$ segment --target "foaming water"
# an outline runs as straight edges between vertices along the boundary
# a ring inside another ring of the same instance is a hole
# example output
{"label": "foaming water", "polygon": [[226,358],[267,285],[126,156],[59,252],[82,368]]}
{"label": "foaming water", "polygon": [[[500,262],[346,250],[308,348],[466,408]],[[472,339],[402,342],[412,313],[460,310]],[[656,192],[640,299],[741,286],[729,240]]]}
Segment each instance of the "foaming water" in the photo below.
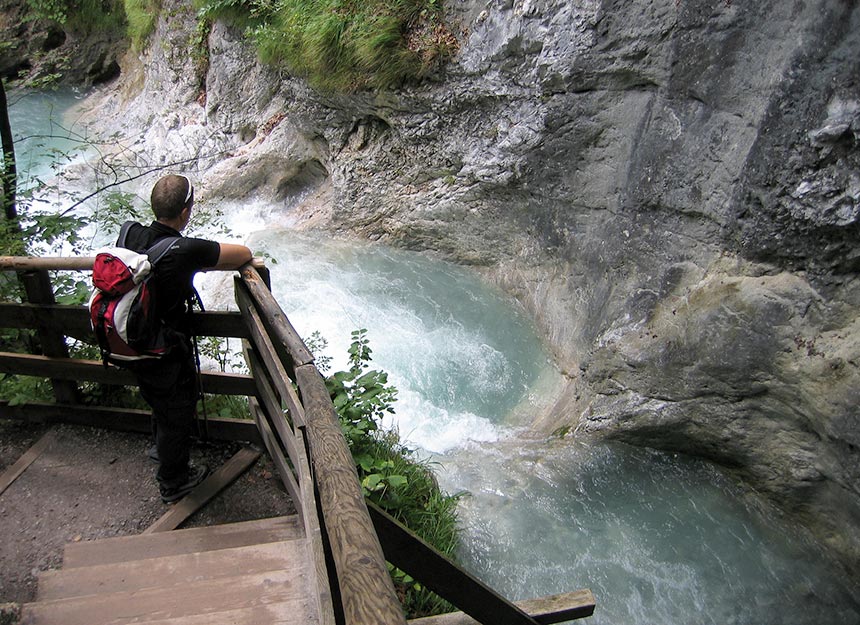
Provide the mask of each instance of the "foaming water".
{"label": "foaming water", "polygon": [[[400,393],[392,423],[407,441],[435,461],[441,485],[450,492],[465,492],[459,507],[464,528],[463,564],[492,586],[514,600],[587,587],[594,591],[599,607],[588,623],[612,625],[656,624],[853,625],[860,623],[858,599],[805,536],[768,508],[759,504],[707,463],[620,445],[528,439],[527,420],[545,409],[559,388],[560,376],[550,364],[532,327],[507,298],[485,285],[467,270],[411,253],[333,241],[289,231],[290,215],[279,208],[251,202],[225,210],[233,234],[278,261],[271,266],[274,294],[302,336],[318,331],[328,340],[333,371],[347,367],[346,352],[354,329],[367,328],[373,352],[373,366],[386,370]],[[214,273],[198,277],[198,285],[210,308],[233,308],[231,275]]]}
{"label": "foaming water", "polygon": [[399,389],[397,425],[404,439],[429,451],[443,451],[470,441],[495,441],[509,434],[511,412],[539,379],[555,375],[528,320],[514,310],[509,301],[462,268],[433,261],[422,255],[378,247],[364,247],[286,231],[268,231],[252,236],[251,245],[279,260],[272,268],[274,294],[301,336],[319,331],[329,343],[328,353],[336,370],[348,367],[346,356],[353,329],[367,329],[373,356],[373,365],[388,372],[392,383]]}
{"label": "foaming water", "polygon": [[530,325],[504,298],[464,270],[414,254],[375,247],[361,247],[283,231],[268,231],[251,237],[253,247],[261,247],[280,260],[273,268],[273,291],[301,335],[319,330],[331,341],[331,356],[344,355],[351,329],[368,327],[375,365],[388,371],[401,396],[393,422],[406,439],[436,461],[441,485],[449,492],[466,492],[461,507],[466,541],[460,558],[478,576],[510,598],[525,598],[588,587],[596,593],[599,608],[590,623],[660,624],[721,623],[753,624],[860,623],[856,600],[806,537],[766,508],[749,504],[747,496],[709,464],[625,446],[530,440],[512,410],[526,406],[534,415],[546,406],[534,396],[553,397],[556,377]]}
{"label": "foaming water", "polygon": [[818,549],[781,517],[758,504],[709,464],[683,457],[615,444],[592,445],[521,440],[456,451],[441,460],[440,482],[451,491],[465,490],[460,510],[466,537],[463,559],[469,569],[510,598],[523,598],[587,587],[596,594],[598,608],[590,622],[598,624],[673,623],[765,624],[860,623],[858,604],[831,565],[818,555]]}
{"label": "foaming water", "polygon": [[466,537],[461,558],[467,568],[510,598],[526,598],[588,587],[595,592],[599,608],[590,622],[602,624],[687,624],[696,623],[777,624],[829,623],[846,625],[860,623],[860,608],[843,581],[803,534],[706,463],[622,445],[529,439],[521,418],[526,412],[539,413],[557,389],[558,374],[549,365],[533,329],[507,300],[462,269],[409,253],[329,241],[288,231],[269,231],[252,236],[251,243],[280,260],[273,268],[273,291],[302,336],[319,329],[331,342],[331,356],[344,355],[352,328],[368,327],[375,365],[388,371],[401,393],[393,423],[407,440],[437,463],[440,484],[449,492],[465,492],[460,509]]}

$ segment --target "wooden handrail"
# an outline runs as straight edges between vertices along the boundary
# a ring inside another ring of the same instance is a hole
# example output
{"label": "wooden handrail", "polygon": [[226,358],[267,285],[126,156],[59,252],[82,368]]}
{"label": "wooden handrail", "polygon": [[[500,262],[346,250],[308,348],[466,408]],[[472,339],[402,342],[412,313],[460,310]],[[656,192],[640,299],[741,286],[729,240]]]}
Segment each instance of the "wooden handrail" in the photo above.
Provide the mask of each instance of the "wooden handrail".
{"label": "wooden handrail", "polygon": [[[92,269],[96,257],[93,256],[45,257],[36,257],[0,256],[0,271],[31,271],[46,270],[87,271]],[[265,260],[255,257],[245,266],[256,269],[265,268]]]}
{"label": "wooden handrail", "polygon": [[[366,507],[354,461],[344,438],[339,421],[321,375],[313,363],[313,357],[254,268],[247,265],[241,269],[241,283],[237,283],[237,301],[252,326],[264,325],[267,333],[250,329],[251,339],[264,343],[261,347],[274,378],[284,374],[277,372],[282,365],[293,374],[299,390],[313,479],[318,491],[318,501],[336,572],[336,583],[346,625],[405,625],[405,618],[390,577],[383,552]],[[295,403],[288,388],[281,388],[281,400],[288,404]],[[273,351],[283,348],[281,355],[286,362],[273,363]]]}
{"label": "wooden handrail", "polygon": [[0,256],[0,270],[7,271],[64,270],[77,270],[82,271],[91,270],[96,257],[79,257],[75,256],[69,257],[26,257]]}
{"label": "wooden handrail", "polygon": [[243,283],[259,307],[262,319],[266,322],[273,337],[285,347],[294,367],[314,362],[314,357],[293,327],[259,274],[252,264],[247,264],[240,269]]}
{"label": "wooden handrail", "polygon": [[352,625],[405,623],[405,618],[388,572],[381,546],[369,516],[353,459],[349,451],[327,389],[320,374],[314,365],[303,365],[296,370],[297,381],[305,408],[306,429],[314,477],[319,493],[319,498],[337,572],[346,623]]}

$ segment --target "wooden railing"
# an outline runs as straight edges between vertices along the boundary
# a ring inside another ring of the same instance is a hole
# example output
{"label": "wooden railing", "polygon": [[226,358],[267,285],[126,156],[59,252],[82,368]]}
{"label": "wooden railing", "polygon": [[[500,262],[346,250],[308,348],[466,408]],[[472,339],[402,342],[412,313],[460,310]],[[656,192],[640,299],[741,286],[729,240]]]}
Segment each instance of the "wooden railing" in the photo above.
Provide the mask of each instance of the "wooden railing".
{"label": "wooden railing", "polygon": [[[245,350],[260,400],[251,400],[252,410],[268,450],[299,509],[309,536],[328,539],[310,542],[314,545],[328,546],[335,574],[329,577],[333,598],[322,592],[318,598],[324,607],[331,603],[347,623],[406,623],[386,566],[383,553],[366,508],[354,462],[348,448],[327,389],[310,353],[253,267],[245,266],[236,280],[236,299],[251,334]],[[323,575],[325,553],[313,553],[318,573]],[[321,526],[317,520],[318,511],[323,521]],[[292,387],[293,381],[298,386],[298,394]]]}
{"label": "wooden railing", "polygon": [[[386,559],[481,623],[497,625],[534,625],[539,622],[465,572],[375,506],[365,503],[354,463],[327,390],[311,354],[271,294],[260,268],[247,264],[235,279],[235,294],[239,312],[210,312],[193,314],[196,335],[241,338],[250,375],[209,372],[202,374],[203,392],[246,396],[254,420],[208,419],[207,431],[213,438],[254,441],[265,446],[291,496],[304,525],[314,566],[317,607],[323,624],[370,625],[401,625],[406,622],[386,566]],[[66,336],[90,343],[94,340],[86,307],[56,305],[47,270],[91,270],[93,258],[28,258],[0,257],[0,271],[17,271],[30,303],[0,303],[0,327],[37,330],[44,355],[0,352],[0,372],[51,378],[56,402],[15,405],[0,401],[4,416],[41,421],[62,421],[148,432],[151,420],[147,411],[86,406],[78,401],[77,381],[133,386],[135,379],[129,372],[95,361],[68,358]],[[540,616],[543,624],[591,615],[595,606],[590,591],[578,591]]]}

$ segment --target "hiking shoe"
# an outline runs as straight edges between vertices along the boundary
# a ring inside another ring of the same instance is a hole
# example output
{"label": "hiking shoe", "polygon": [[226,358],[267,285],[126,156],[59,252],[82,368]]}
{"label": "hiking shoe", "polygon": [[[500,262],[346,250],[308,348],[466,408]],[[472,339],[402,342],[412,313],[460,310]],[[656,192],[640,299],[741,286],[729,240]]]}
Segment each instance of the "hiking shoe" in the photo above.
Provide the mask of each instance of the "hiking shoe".
{"label": "hiking shoe", "polygon": [[209,470],[206,465],[190,466],[188,477],[184,483],[177,487],[170,489],[160,489],[162,502],[166,504],[177,502],[193,490],[201,483],[202,483],[209,474]]}
{"label": "hiking shoe", "polygon": [[154,462],[160,463],[160,459],[156,445],[152,445],[147,451],[147,457]]}

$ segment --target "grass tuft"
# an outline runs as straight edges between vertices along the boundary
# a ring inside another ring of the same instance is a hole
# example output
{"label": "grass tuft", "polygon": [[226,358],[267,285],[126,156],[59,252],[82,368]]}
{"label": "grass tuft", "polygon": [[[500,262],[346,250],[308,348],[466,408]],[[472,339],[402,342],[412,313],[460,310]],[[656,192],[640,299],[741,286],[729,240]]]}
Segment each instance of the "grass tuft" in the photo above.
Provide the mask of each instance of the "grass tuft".
{"label": "grass tuft", "polygon": [[458,42],[444,24],[440,3],[435,0],[255,0],[204,0],[200,14],[232,20],[247,28],[263,61],[307,78],[312,85],[325,91],[348,92],[366,88],[387,89],[426,76],[457,51]]}
{"label": "grass tuft", "polygon": [[125,13],[128,24],[128,35],[135,50],[140,50],[144,47],[147,40],[154,30],[157,17],[161,8],[160,0],[124,0]]}

